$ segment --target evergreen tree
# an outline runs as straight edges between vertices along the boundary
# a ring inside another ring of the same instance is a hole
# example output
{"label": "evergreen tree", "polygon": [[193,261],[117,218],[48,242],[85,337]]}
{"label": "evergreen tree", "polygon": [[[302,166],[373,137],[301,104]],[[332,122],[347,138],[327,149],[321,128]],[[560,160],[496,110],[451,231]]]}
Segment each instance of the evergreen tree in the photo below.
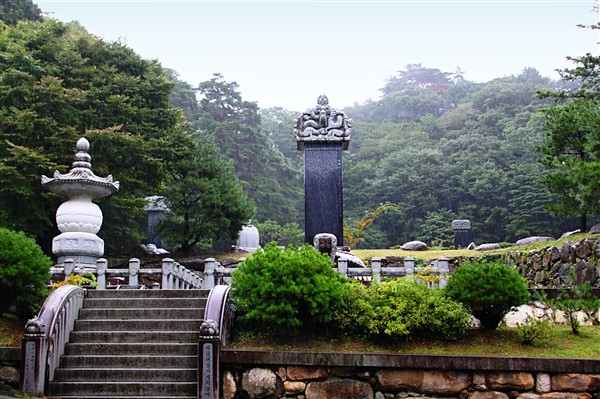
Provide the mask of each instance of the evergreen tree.
{"label": "evergreen tree", "polygon": [[256,103],[242,100],[237,83],[225,81],[221,75],[215,74],[211,80],[200,83],[198,90],[201,96],[197,117],[193,122],[193,126],[206,132],[227,158],[233,160],[236,173],[244,183],[244,190],[255,203],[257,211],[256,217],[259,221],[274,220],[282,224],[299,221],[302,201],[302,188],[301,171],[293,168],[288,160],[276,149],[274,143],[261,128],[261,120]]}
{"label": "evergreen tree", "polygon": [[244,223],[252,217],[254,210],[234,172],[232,162],[223,158],[216,147],[199,140],[189,142],[189,153],[179,162],[169,168],[170,178],[163,194],[169,209],[160,228],[162,235],[174,249],[187,253],[199,244],[210,245],[214,239],[235,240]]}
{"label": "evergreen tree", "polygon": [[0,3],[0,20],[9,25],[16,25],[18,21],[24,20],[37,21],[42,21],[42,13],[39,7],[30,0],[2,0]]}
{"label": "evergreen tree", "polygon": [[48,19],[41,22],[24,21],[13,27],[0,27],[0,84],[0,134],[3,139],[0,145],[0,224],[35,236],[39,244],[48,252],[53,235],[59,234],[54,225],[54,215],[62,199],[40,187],[40,175],[52,175],[54,169],[65,173],[71,164],[77,139],[84,135],[90,140],[93,171],[100,176],[112,175],[122,183],[119,193],[101,202],[105,221],[99,235],[110,234],[110,239],[105,239],[107,252],[126,249],[137,245],[145,235],[143,220],[144,197],[158,193],[165,177],[165,164],[173,161],[187,134],[182,113],[172,107],[169,101],[172,85],[167,79],[165,71],[157,62],[144,60],[129,48],[119,43],[107,43],[89,34],[77,24]]}
{"label": "evergreen tree", "polygon": [[568,68],[561,71],[563,81],[577,84],[575,88],[541,92],[540,96],[555,99],[555,105],[544,110],[546,121],[544,125],[545,141],[538,148],[543,157],[541,162],[549,171],[548,175],[542,180],[550,192],[558,196],[559,201],[548,208],[559,214],[574,214],[579,215],[581,231],[586,231],[588,215],[600,213],[600,68],[600,57],[589,54],[582,57],[570,58],[576,64],[576,68]]}

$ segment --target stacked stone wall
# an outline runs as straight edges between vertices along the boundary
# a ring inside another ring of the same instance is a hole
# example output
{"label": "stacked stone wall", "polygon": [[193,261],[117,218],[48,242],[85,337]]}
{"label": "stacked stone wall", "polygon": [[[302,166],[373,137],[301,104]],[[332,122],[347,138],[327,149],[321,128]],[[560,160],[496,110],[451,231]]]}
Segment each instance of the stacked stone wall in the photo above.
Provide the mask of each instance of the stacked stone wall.
{"label": "stacked stone wall", "polygon": [[[255,364],[222,364],[222,387],[221,398],[226,399],[256,399],[260,398],[309,399],[384,399],[440,397],[462,399],[600,399],[600,361],[582,361],[579,372],[575,363],[560,367],[561,359],[530,359],[523,361],[515,358],[513,363],[506,357],[497,362],[492,358],[480,358],[472,363],[456,356],[455,361],[449,356],[429,357],[425,363],[437,363],[439,368],[405,367],[384,367],[389,356],[383,356],[379,367],[357,364],[350,366],[336,364],[342,355],[337,355],[330,365],[273,365],[263,364],[269,357],[259,353]],[[360,363],[361,357],[348,354],[349,359],[341,363]],[[493,370],[495,362],[499,367],[509,368],[512,363],[515,370]],[[321,358],[310,355],[310,359],[324,362],[328,354],[322,354]],[[544,370],[543,363],[549,361],[548,369],[564,369],[560,371],[549,372]],[[296,362],[300,359],[297,354],[291,354],[290,362]],[[464,365],[471,369],[454,369],[453,365]],[[249,360],[252,356],[250,352],[242,354],[243,359]],[[373,355],[366,363],[373,363],[377,356]],[[286,357],[280,353],[274,356],[282,360]],[[413,363],[410,356],[402,362]],[[234,359],[226,353],[225,359]],[[533,370],[524,370],[529,365]],[[392,364],[399,362],[392,360]],[[589,372],[580,372],[585,369]]]}

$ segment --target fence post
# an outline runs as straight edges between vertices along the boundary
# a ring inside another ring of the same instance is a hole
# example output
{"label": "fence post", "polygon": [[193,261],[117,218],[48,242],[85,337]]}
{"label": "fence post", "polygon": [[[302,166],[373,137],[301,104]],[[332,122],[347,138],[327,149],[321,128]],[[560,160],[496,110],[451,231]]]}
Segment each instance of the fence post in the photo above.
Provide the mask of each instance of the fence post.
{"label": "fence post", "polygon": [[173,266],[174,260],[170,258],[164,258],[162,261],[162,289],[172,289],[172,287],[170,283],[171,279],[171,274],[173,270]]}
{"label": "fence post", "polygon": [[107,289],[106,288],[106,273],[108,261],[106,259],[102,258],[97,260],[97,288],[101,290]]}
{"label": "fence post", "polygon": [[129,280],[128,284],[131,285],[138,285],[139,283],[138,275],[140,267],[140,260],[137,258],[133,258],[129,260]]}
{"label": "fence post", "polygon": [[377,283],[381,283],[381,259],[377,257],[373,257],[371,260],[371,267],[373,275],[373,280]]}
{"label": "fence post", "polygon": [[204,269],[205,278],[204,285],[205,283],[204,289],[211,289],[215,287],[215,275],[214,275],[217,264],[216,260],[213,258],[207,258],[205,261],[205,271]]}
{"label": "fence post", "polygon": [[342,276],[347,277],[348,275],[348,260],[346,259],[341,258],[339,259],[338,260],[338,271]]}
{"label": "fence post", "polygon": [[74,260],[70,258],[64,260],[64,280],[67,280],[71,273],[72,274],[74,270]]}
{"label": "fence post", "polygon": [[443,288],[446,286],[449,273],[449,259],[446,257],[440,257],[438,260],[438,266],[440,279],[439,280],[439,288]]}
{"label": "fence post", "polygon": [[404,261],[405,270],[405,274],[406,276],[409,280],[413,280],[414,278],[414,269],[415,259],[412,257],[406,257]]}

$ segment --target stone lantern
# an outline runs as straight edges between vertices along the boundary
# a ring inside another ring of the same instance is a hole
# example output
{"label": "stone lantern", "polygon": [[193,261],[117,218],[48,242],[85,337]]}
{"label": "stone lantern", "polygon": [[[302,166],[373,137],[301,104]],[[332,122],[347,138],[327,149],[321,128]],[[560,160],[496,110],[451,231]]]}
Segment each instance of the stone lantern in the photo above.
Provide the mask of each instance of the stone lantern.
{"label": "stone lantern", "polygon": [[72,259],[75,267],[83,268],[85,270],[96,271],[96,260],[104,254],[104,241],[95,234],[101,229],[103,218],[101,210],[92,200],[109,196],[119,191],[119,182],[113,182],[112,174],[105,178],[95,176],[91,169],[91,157],[88,153],[90,145],[86,138],[80,138],[76,144],[77,151],[70,171],[64,175],[55,170],[53,179],[42,175],[42,185],[51,191],[67,198],[67,201],[60,205],[56,213],[56,222],[61,234],[53,238],[52,251],[57,258],[57,266],[63,266],[66,259]]}

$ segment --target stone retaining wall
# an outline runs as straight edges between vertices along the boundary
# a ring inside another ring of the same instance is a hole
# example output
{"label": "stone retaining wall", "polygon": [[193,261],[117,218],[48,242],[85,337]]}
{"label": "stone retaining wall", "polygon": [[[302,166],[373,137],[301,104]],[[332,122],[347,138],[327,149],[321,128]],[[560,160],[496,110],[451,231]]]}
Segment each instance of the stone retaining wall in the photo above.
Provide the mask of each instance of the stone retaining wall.
{"label": "stone retaining wall", "polygon": [[0,347],[0,385],[4,384],[16,389],[19,387],[19,379],[20,353],[20,348],[6,347]]}
{"label": "stone retaining wall", "polygon": [[226,350],[221,351],[222,399],[288,398],[305,399],[391,399],[415,397],[442,397],[462,399],[600,399],[600,360],[562,359],[506,358],[412,355],[397,355],[252,351]]}
{"label": "stone retaining wall", "polygon": [[[532,288],[569,288],[573,286],[572,275],[575,279],[577,286],[587,281],[594,287],[600,288],[600,238],[587,238],[580,241],[567,241],[560,247],[550,246],[537,250],[526,251],[522,250],[511,251],[508,255],[488,254],[484,251],[476,257],[460,257],[448,258],[449,264],[449,271],[453,272],[463,261],[471,261],[483,257],[493,260],[498,259],[505,260],[516,266],[519,273],[525,277]],[[382,267],[403,267],[405,257],[395,256],[390,256],[382,259]]]}

